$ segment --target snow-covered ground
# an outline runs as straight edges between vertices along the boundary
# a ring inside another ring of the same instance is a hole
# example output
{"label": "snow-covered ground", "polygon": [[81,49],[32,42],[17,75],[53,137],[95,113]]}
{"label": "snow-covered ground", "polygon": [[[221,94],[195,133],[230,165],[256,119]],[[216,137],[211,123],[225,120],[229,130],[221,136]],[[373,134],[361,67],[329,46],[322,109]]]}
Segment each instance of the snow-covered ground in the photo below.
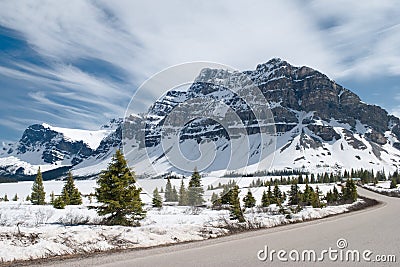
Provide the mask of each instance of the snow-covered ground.
{"label": "snow-covered ground", "polygon": [[[229,234],[229,212],[225,210],[212,210],[208,208],[196,208],[173,206],[165,206],[160,209],[150,207],[151,194],[142,193],[142,199],[146,204],[147,215],[139,227],[105,226],[97,224],[101,219],[94,210],[88,208],[90,201],[88,197],[84,196],[84,204],[79,206],[68,206],[63,210],[58,210],[49,205],[43,206],[34,206],[24,200],[31,190],[32,182],[22,182],[14,184],[0,184],[0,198],[7,194],[10,201],[16,193],[20,198],[18,201],[0,202],[0,261],[26,260],[46,257],[108,250],[112,249],[139,248],[196,240],[203,240]],[[352,204],[318,209],[307,207],[301,211],[290,216],[277,213],[278,208],[271,204],[268,212],[262,212],[256,208],[246,211],[245,216],[249,225],[260,227],[269,227],[312,219],[346,212]],[[87,195],[94,192],[95,180],[74,181],[82,194]],[[139,180],[139,184],[148,192],[156,186],[165,188],[165,180],[159,179]],[[60,193],[64,182],[58,181],[45,181],[44,186],[48,196],[53,191],[56,195]],[[246,194],[248,185],[257,178],[237,178],[238,183],[241,188],[240,199]],[[230,178],[222,178],[205,177],[202,182],[206,189],[208,185],[228,182]],[[267,188],[250,188],[259,205],[262,193]],[[324,193],[333,187],[333,184],[319,184],[319,188]],[[209,202],[212,192],[219,192],[219,189],[205,191],[205,199]],[[179,188],[181,179],[171,180],[173,186]],[[288,191],[290,186],[281,186],[281,191]],[[264,181],[270,178],[262,177]],[[189,181],[185,179],[186,186]],[[302,184],[300,188],[305,189]]]}
{"label": "snow-covered ground", "polygon": [[390,189],[390,185],[391,181],[381,181],[376,184],[377,185],[369,184],[363,185],[363,187],[379,193],[386,193],[388,194],[393,193],[397,194],[396,193],[400,195],[400,189],[399,185],[395,188]]}

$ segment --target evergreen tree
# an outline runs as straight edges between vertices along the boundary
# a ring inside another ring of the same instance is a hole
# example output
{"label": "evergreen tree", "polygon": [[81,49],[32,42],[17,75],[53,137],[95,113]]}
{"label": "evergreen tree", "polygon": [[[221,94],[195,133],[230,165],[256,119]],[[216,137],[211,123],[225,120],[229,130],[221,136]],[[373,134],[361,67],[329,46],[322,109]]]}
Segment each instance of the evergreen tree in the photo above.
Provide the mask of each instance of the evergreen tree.
{"label": "evergreen tree", "polygon": [[342,188],[342,200],[345,202],[352,202],[356,201],[358,196],[357,191],[356,185],[352,179],[347,179],[345,186],[345,187]]}
{"label": "evergreen tree", "polygon": [[316,183],[315,176],[314,174],[311,174],[311,179],[310,183],[313,184],[315,184]]}
{"label": "evergreen tree", "polygon": [[107,216],[105,219],[105,223],[112,225],[116,225],[133,226],[138,224],[138,221],[145,217],[145,212],[143,209],[143,204],[140,197],[141,188],[136,188],[135,184],[136,182],[134,175],[134,173],[129,170],[127,163],[121,151],[117,150],[111,161],[106,170],[101,173],[97,182],[98,186],[95,190],[97,199],[103,205],[95,207],[95,208],[100,216]]}
{"label": "evergreen tree", "polygon": [[162,199],[159,193],[157,188],[155,188],[153,192],[153,196],[152,203],[153,207],[160,208],[162,207]]}
{"label": "evergreen tree", "polygon": [[321,194],[321,193],[318,186],[317,185],[315,192],[312,192],[311,201],[311,203],[312,207],[317,208],[323,207],[322,206],[322,204],[320,200]]}
{"label": "evergreen tree", "polygon": [[298,177],[298,182],[299,184],[303,184],[304,182],[304,180],[302,175],[301,173]]}
{"label": "evergreen tree", "polygon": [[9,200],[7,195],[6,193],[3,199],[5,202],[9,202]]}
{"label": "evergreen tree", "polygon": [[337,202],[339,200],[340,196],[338,191],[335,185],[333,188],[333,194],[332,192],[333,197],[333,199],[332,197],[333,202]]}
{"label": "evergreen tree", "polygon": [[231,188],[229,186],[225,185],[224,184],[223,189],[220,195],[221,203],[222,204],[230,204],[231,198]]}
{"label": "evergreen tree", "polygon": [[330,189],[327,193],[325,198],[327,202],[327,204],[330,204],[334,202],[333,199],[333,194],[331,190]]}
{"label": "evergreen tree", "polygon": [[179,196],[175,186],[174,186],[172,190],[171,199],[172,202],[178,202],[179,198]]}
{"label": "evergreen tree", "polygon": [[262,196],[261,203],[262,207],[268,207],[271,203],[271,201],[266,191],[264,191]]}
{"label": "evergreen tree", "polygon": [[36,178],[33,184],[32,188],[32,192],[30,198],[31,203],[34,205],[45,205],[45,193],[43,183],[42,174],[40,168],[41,167],[39,167]]}
{"label": "evergreen tree", "polygon": [[271,185],[268,185],[267,196],[270,202],[270,204],[276,204],[274,201],[274,197],[271,189]]}
{"label": "evergreen tree", "polygon": [[59,209],[64,209],[66,205],[64,202],[62,197],[60,196],[58,197],[56,197],[53,202],[53,204],[52,204],[54,208]]}
{"label": "evergreen tree", "polygon": [[213,192],[212,196],[211,197],[212,208],[214,209],[218,209],[221,208],[222,205],[221,200],[218,195],[217,193]]}
{"label": "evergreen tree", "polygon": [[26,201],[31,201],[31,198],[29,194],[26,198]]}
{"label": "evergreen tree", "polygon": [[278,204],[279,206],[282,202],[282,192],[281,192],[277,183],[276,182],[274,187],[273,194],[273,204]]}
{"label": "evergreen tree", "polygon": [[307,183],[303,194],[302,195],[302,199],[303,205],[307,206],[311,205],[311,201],[313,196],[312,197],[312,193],[313,193],[311,189],[312,189]]}
{"label": "evergreen tree", "polygon": [[203,197],[204,191],[201,185],[201,177],[196,167],[193,173],[189,182],[188,191],[188,205],[193,206],[198,206],[203,205],[204,201]]}
{"label": "evergreen tree", "polygon": [[241,209],[239,196],[240,190],[239,192],[239,188],[236,184],[231,190],[230,210],[231,215],[231,219],[236,220],[236,219],[240,222],[245,222],[245,220],[242,209]]}
{"label": "evergreen tree", "polygon": [[168,176],[167,181],[165,188],[165,192],[164,197],[166,202],[170,202],[174,201],[171,199],[173,198],[172,193],[173,193],[172,190],[172,185],[170,180],[170,176],[169,178]]}
{"label": "evergreen tree", "polygon": [[73,177],[71,171],[70,173],[69,171],[67,180],[63,187],[61,197],[62,197],[65,204],[66,205],[81,205],[82,203],[82,199],[81,194],[77,188],[76,187],[74,183]]}
{"label": "evergreen tree", "polygon": [[292,205],[298,205],[300,202],[301,195],[297,183],[293,183],[289,192],[289,204]]}
{"label": "evergreen tree", "polygon": [[17,193],[16,193],[13,198],[12,200],[14,201],[18,201],[19,197],[18,197]]}
{"label": "evergreen tree", "polygon": [[243,200],[245,208],[251,208],[255,207],[256,203],[256,201],[252,194],[252,193],[249,188],[247,195],[243,198]]}
{"label": "evergreen tree", "polygon": [[394,189],[397,188],[397,182],[395,178],[392,178],[391,181],[390,185],[390,189]]}
{"label": "evergreen tree", "polygon": [[179,196],[178,203],[180,206],[184,206],[188,205],[188,200],[187,189],[186,191],[185,186],[182,178],[181,183],[181,185],[179,191]]}

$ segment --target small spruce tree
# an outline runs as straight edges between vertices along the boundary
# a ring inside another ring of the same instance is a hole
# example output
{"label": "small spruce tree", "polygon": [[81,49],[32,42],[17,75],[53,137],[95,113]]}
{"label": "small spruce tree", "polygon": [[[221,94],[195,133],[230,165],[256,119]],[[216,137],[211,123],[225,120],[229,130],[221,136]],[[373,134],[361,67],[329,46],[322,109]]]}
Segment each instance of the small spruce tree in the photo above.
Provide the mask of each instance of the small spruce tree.
{"label": "small spruce tree", "polygon": [[43,183],[42,174],[40,168],[39,166],[39,168],[35,180],[32,187],[32,192],[30,198],[31,203],[34,205],[45,205],[45,193]]}
{"label": "small spruce tree", "polygon": [[240,190],[239,192],[239,188],[236,184],[231,190],[230,210],[231,218],[231,219],[236,220],[237,220],[240,222],[245,222],[245,220],[242,209],[241,208],[239,196]]}
{"label": "small spruce tree", "polygon": [[390,185],[390,189],[394,189],[397,188],[397,182],[395,178],[392,178],[391,181]]}
{"label": "small spruce tree", "polygon": [[63,198],[61,196],[57,196],[59,197],[54,198],[53,204],[52,204],[54,208],[59,209],[64,209],[66,205],[64,202]]}
{"label": "small spruce tree", "polygon": [[106,170],[101,173],[97,182],[98,186],[95,190],[97,199],[102,205],[94,207],[100,216],[106,216],[104,222],[110,225],[114,225],[135,226],[139,224],[139,221],[145,217],[145,212],[143,209],[143,204],[140,197],[141,188],[136,188],[135,184],[136,182],[133,171],[132,173],[128,167],[127,163],[121,151],[117,150]]}
{"label": "small spruce tree", "polygon": [[3,199],[5,202],[8,202],[9,200],[7,195],[6,193]]}
{"label": "small spruce tree", "polygon": [[256,203],[256,201],[252,194],[252,193],[249,188],[248,192],[243,199],[244,204],[245,208],[251,208],[255,207]]}
{"label": "small spruce tree", "polygon": [[17,193],[16,193],[13,198],[12,200],[14,201],[18,201],[19,197],[18,197]]}
{"label": "small spruce tree", "polygon": [[187,191],[185,187],[183,179],[182,178],[179,191],[179,195],[178,204],[181,206],[187,206],[188,204],[188,198]]}
{"label": "small spruce tree", "polygon": [[261,203],[262,207],[268,207],[271,203],[271,202],[266,191],[264,191],[262,195]]}
{"label": "small spruce tree", "polygon": [[281,192],[277,183],[276,182],[274,187],[273,194],[273,203],[276,204],[280,205],[282,202],[282,192]]}
{"label": "small spruce tree", "polygon": [[165,188],[165,192],[164,197],[166,202],[170,202],[174,201],[171,199],[173,198],[172,193],[173,195],[172,189],[172,185],[170,180],[170,176],[169,178],[168,176],[167,181]]}
{"label": "small spruce tree", "polygon": [[82,199],[81,194],[74,184],[74,180],[71,171],[70,173],[69,171],[67,180],[63,187],[61,197],[62,197],[65,204],[66,205],[81,205],[82,203]]}
{"label": "small spruce tree", "polygon": [[172,202],[177,202],[179,199],[178,193],[175,186],[174,186],[172,190],[171,199]]}
{"label": "small spruce tree", "polygon": [[199,173],[196,168],[195,168],[193,173],[189,182],[188,191],[188,205],[193,206],[198,206],[203,205],[204,201],[203,197],[204,191],[201,185],[201,177]]}
{"label": "small spruce tree", "polygon": [[153,192],[152,205],[153,207],[160,208],[162,207],[162,199],[159,193],[157,188],[155,188]]}
{"label": "small spruce tree", "polygon": [[294,182],[293,184],[292,182],[291,188],[289,192],[289,204],[292,205],[298,205],[300,203],[300,199],[301,197],[298,185]]}

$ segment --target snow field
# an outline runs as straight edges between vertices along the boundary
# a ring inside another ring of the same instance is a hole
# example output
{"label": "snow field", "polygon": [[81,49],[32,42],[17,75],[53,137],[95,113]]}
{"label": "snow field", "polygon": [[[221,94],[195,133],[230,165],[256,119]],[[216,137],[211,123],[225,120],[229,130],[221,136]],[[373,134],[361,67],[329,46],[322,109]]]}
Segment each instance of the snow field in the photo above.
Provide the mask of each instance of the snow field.
{"label": "snow field", "polygon": [[[21,199],[17,201],[0,202],[0,261],[9,262],[15,260],[26,260],[61,255],[129,248],[142,248],[187,241],[200,240],[221,236],[230,233],[226,224],[229,219],[229,210],[213,210],[206,208],[194,208],[177,206],[166,204],[163,208],[157,209],[150,206],[152,195],[145,192],[151,192],[156,187],[165,189],[166,180],[160,179],[146,179],[137,181],[139,185],[144,188],[141,198],[146,204],[147,215],[139,227],[107,226],[97,224],[101,219],[94,210],[88,208],[90,202],[87,196],[83,198],[85,204],[77,206],[68,206],[62,210],[58,210],[49,205],[43,206],[34,206],[24,200],[31,190],[32,182],[24,182],[9,184],[0,184],[0,198],[6,193],[10,201],[16,193]],[[273,227],[278,225],[302,221],[346,212],[352,204],[334,207],[318,208],[305,207],[301,212],[294,214],[289,218],[284,215],[273,212],[278,209],[275,205],[271,205],[268,213],[261,212],[256,208],[246,210],[245,216],[249,224],[256,225],[260,227]],[[53,190],[56,195],[61,193],[64,182],[60,181],[45,181],[44,186],[47,193],[45,200],[49,201],[49,195]],[[74,182],[83,195],[94,193],[95,180],[78,181]],[[205,189],[210,185],[226,184],[231,178],[203,177],[202,182]],[[258,177],[235,178],[241,188],[240,199],[246,194],[250,183]],[[262,192],[268,188],[250,188],[257,201],[258,206],[261,201]],[[319,188],[324,194],[332,188],[334,184],[319,184]],[[213,192],[219,193],[221,189],[205,191],[204,197],[210,205],[209,200]],[[172,179],[171,184],[179,190],[181,179]],[[291,186],[280,186],[281,190],[287,192]],[[259,177],[268,181],[271,177]],[[184,179],[186,187],[190,179]],[[305,185],[300,185],[302,191]]]}

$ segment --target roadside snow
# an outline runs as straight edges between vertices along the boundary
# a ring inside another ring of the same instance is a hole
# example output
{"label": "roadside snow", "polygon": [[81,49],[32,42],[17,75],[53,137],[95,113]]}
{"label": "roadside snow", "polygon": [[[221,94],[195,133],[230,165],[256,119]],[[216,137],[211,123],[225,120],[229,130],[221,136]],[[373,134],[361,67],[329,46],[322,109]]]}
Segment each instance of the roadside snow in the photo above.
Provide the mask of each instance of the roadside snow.
{"label": "roadside snow", "polygon": [[[196,240],[203,240],[229,234],[233,225],[240,225],[235,221],[230,221],[228,210],[212,210],[208,208],[196,208],[176,206],[171,205],[158,209],[150,207],[151,198],[150,194],[142,194],[142,199],[146,204],[147,215],[139,227],[106,226],[98,224],[101,219],[94,210],[88,208],[91,204],[87,195],[94,192],[96,181],[92,180],[75,181],[76,185],[84,195],[83,205],[75,206],[68,206],[63,210],[54,209],[51,205],[41,206],[34,206],[24,200],[30,191],[33,182],[24,182],[12,184],[0,184],[0,197],[7,193],[9,200],[16,194],[21,198],[17,201],[0,202],[0,262],[11,262],[15,260],[27,260],[55,256],[102,251],[113,249],[142,248]],[[271,205],[266,212],[258,208],[248,209],[245,214],[247,222],[246,228],[257,227],[269,227],[319,218],[348,211],[350,206],[358,204],[354,203],[350,205],[332,206],[324,208],[318,208],[306,207],[298,213],[287,215],[279,214],[278,207]],[[47,181],[43,183],[47,193],[47,202],[49,193],[53,191],[56,195],[60,193],[63,185],[63,181]],[[140,185],[148,190],[155,187],[165,187],[165,180],[159,179],[138,180]],[[241,188],[240,199],[246,194],[248,189],[244,188],[255,178],[238,179]],[[259,205],[262,193],[266,187],[250,188]],[[332,188],[334,184],[319,184],[320,191],[325,192]],[[212,177],[205,177],[203,181],[205,187],[216,182]],[[205,195],[208,205],[212,192],[218,193],[220,189],[215,190],[206,190]],[[181,179],[170,180],[174,186],[179,187]],[[289,190],[289,186],[279,186],[283,192]]]}

